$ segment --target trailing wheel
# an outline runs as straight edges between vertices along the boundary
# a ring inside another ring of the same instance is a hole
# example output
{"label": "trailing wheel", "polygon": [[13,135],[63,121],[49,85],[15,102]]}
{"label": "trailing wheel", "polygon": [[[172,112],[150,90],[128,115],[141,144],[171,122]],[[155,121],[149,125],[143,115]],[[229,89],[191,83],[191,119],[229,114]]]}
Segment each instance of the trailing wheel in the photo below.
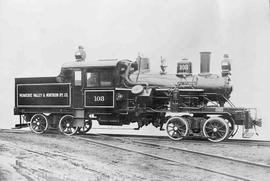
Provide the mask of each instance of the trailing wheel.
{"label": "trailing wheel", "polygon": [[227,138],[227,137],[229,133],[229,127],[228,125],[224,119],[219,117],[215,117],[211,118],[208,118],[210,119],[206,120],[203,126],[203,133],[205,137],[207,137],[208,140],[214,142],[219,142]]}
{"label": "trailing wheel", "polygon": [[83,127],[79,127],[78,129],[78,133],[82,134],[86,133],[91,129],[92,125],[92,120],[85,120],[84,125]]}
{"label": "trailing wheel", "polygon": [[74,120],[72,115],[65,115],[60,119],[59,124],[59,129],[63,134],[68,135],[72,135],[76,133],[78,129],[78,127],[75,127],[73,123],[74,123]]}
{"label": "trailing wheel", "polygon": [[37,114],[33,115],[30,121],[30,128],[33,132],[37,134],[41,134],[45,132],[48,128],[48,122],[46,117],[42,114]]}
{"label": "trailing wheel", "polygon": [[169,137],[170,138],[173,140],[180,140],[187,135],[188,131],[188,123],[185,118],[181,117],[172,117],[167,121],[166,130]]}

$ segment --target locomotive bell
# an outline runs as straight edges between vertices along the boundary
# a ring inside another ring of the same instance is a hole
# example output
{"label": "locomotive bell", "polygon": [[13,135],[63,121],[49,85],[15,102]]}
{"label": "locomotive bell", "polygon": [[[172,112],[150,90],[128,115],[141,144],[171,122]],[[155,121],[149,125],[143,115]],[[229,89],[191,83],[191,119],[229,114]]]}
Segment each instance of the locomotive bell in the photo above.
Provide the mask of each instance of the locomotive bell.
{"label": "locomotive bell", "polygon": [[189,60],[188,62],[188,59],[184,58],[185,59],[181,59],[183,60],[177,63],[177,76],[180,77],[184,77],[192,74],[192,64]]}

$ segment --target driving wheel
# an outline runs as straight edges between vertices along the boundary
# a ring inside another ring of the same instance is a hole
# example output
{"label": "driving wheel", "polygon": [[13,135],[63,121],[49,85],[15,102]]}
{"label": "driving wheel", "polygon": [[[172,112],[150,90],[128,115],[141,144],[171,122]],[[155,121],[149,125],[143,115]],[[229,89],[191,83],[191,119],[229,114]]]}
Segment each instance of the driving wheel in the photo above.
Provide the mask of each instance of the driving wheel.
{"label": "driving wheel", "polygon": [[170,138],[173,140],[180,140],[184,138],[187,135],[188,131],[188,123],[185,118],[181,117],[172,117],[167,121],[166,130],[169,137]]}
{"label": "driving wheel", "polygon": [[207,137],[208,140],[214,142],[218,142],[222,141],[226,138],[229,133],[229,127],[228,125],[224,119],[219,117],[215,117],[211,118],[208,118],[210,119],[206,120],[203,126],[203,133],[205,137]]}

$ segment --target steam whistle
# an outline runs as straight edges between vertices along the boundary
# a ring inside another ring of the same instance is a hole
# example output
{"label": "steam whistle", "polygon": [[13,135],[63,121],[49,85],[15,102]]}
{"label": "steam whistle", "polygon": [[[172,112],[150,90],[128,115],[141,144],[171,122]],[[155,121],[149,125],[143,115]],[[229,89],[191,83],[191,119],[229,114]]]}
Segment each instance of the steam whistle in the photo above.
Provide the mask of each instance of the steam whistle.
{"label": "steam whistle", "polygon": [[160,66],[161,70],[160,74],[163,75],[167,74],[166,70],[167,66],[166,59],[164,59],[161,55],[161,65]]}
{"label": "steam whistle", "polygon": [[138,54],[137,59],[136,57],[136,61],[135,61],[138,66],[139,75],[141,73],[145,73],[150,71],[150,62],[149,58],[145,57],[142,55]]}

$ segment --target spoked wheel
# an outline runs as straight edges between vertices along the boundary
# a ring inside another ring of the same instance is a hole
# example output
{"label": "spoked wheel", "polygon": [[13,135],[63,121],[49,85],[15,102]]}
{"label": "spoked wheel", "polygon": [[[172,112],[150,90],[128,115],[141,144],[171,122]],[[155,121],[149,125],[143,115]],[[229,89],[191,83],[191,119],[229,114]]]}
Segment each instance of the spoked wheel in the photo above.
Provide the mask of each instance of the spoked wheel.
{"label": "spoked wheel", "polygon": [[235,124],[231,122],[226,119],[225,120],[226,124],[227,123],[229,131],[228,130],[228,134],[226,138],[226,139],[230,139],[228,138],[233,137],[238,128],[237,129],[237,125],[235,125]]}
{"label": "spoked wheel", "polygon": [[72,135],[76,133],[78,129],[78,127],[76,127],[73,125],[74,121],[73,116],[71,115],[65,115],[60,119],[59,124],[59,128],[62,133],[66,135]]}
{"label": "spoked wheel", "polygon": [[85,120],[84,125],[83,127],[79,127],[78,129],[78,133],[81,134],[87,133],[92,127],[92,120]]}
{"label": "spoked wheel", "polygon": [[181,117],[172,117],[167,121],[166,130],[169,137],[170,138],[173,140],[180,140],[187,135],[188,131],[188,123],[185,118]]}
{"label": "spoked wheel", "polygon": [[213,117],[215,118],[210,118],[207,120],[206,121],[203,126],[203,133],[205,137],[207,137],[208,140],[214,142],[219,142],[225,139],[229,133],[229,127],[225,120],[223,118],[217,117]]}
{"label": "spoked wheel", "polygon": [[42,114],[36,114],[33,116],[32,117],[30,121],[30,128],[33,132],[37,134],[41,134],[45,132],[48,128],[48,122],[46,117]]}

